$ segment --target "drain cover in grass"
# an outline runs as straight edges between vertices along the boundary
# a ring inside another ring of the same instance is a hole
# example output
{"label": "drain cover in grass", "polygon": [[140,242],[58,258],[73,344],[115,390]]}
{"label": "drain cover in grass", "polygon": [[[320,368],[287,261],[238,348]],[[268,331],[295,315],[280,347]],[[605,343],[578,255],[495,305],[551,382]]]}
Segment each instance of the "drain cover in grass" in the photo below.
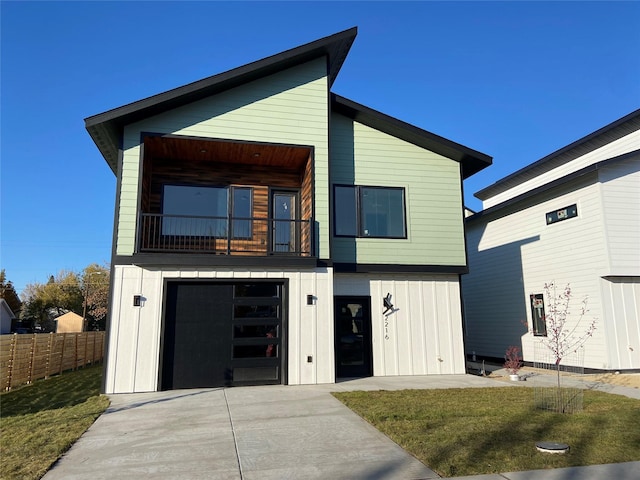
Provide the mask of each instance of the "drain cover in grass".
{"label": "drain cover in grass", "polygon": [[569,449],[569,445],[563,443],[544,441],[540,442],[537,442],[536,445],[537,450],[546,453],[557,453],[561,454],[566,453]]}

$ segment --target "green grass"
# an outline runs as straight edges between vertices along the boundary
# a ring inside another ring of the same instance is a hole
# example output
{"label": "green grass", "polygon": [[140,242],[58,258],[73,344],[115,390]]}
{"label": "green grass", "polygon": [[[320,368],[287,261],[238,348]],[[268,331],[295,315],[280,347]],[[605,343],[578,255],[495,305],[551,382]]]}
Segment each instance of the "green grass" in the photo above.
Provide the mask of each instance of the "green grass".
{"label": "green grass", "polygon": [[37,479],[42,477],[50,467],[87,429],[110,403],[107,398],[99,395],[102,372],[102,366],[98,365],[36,382],[30,385],[0,395],[0,442],[2,462],[0,478],[4,480],[15,479]]}
{"label": "green grass", "polygon": [[[337,398],[441,476],[458,476],[636,461],[640,460],[640,401],[621,396],[592,391],[584,392],[584,411],[570,415],[538,410],[533,405],[533,390],[525,387],[505,387],[501,388],[385,391],[333,393]],[[570,452],[563,455],[540,453],[534,447],[537,441],[554,441],[570,444]]]}

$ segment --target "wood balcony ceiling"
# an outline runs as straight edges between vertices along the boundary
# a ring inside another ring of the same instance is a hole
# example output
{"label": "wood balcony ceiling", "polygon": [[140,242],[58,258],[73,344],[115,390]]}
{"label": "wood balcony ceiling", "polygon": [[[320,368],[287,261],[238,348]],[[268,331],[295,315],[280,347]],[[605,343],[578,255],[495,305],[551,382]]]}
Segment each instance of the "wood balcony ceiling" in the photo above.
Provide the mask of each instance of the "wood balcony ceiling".
{"label": "wood balcony ceiling", "polygon": [[217,163],[227,163],[276,167],[297,171],[302,169],[311,155],[311,149],[307,147],[215,140],[195,138],[150,136],[144,139],[144,153],[147,158],[176,160],[185,159]]}

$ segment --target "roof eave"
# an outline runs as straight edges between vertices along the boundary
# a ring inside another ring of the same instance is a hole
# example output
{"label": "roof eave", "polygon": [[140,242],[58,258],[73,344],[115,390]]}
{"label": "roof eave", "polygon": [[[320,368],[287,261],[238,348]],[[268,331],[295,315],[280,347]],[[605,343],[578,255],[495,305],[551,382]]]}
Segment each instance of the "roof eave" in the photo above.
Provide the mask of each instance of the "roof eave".
{"label": "roof eave", "polygon": [[492,157],[400,120],[377,111],[336,94],[332,93],[331,97],[333,110],[350,118],[378,130],[456,161],[462,164],[463,179],[467,178],[492,164]]}
{"label": "roof eave", "polygon": [[622,137],[638,129],[640,125],[640,109],[625,116],[566,146],[505,177],[475,193],[475,197],[483,201],[507,190],[541,173],[536,171],[543,168],[547,171],[560,165],[580,157],[609,143],[614,139]]}
{"label": "roof eave", "polygon": [[574,172],[569,173],[559,178],[507,200],[479,212],[478,211],[464,220],[468,223],[472,223],[488,216],[506,209],[514,205],[560,186],[564,185],[572,181],[598,171],[606,167],[631,159],[640,155],[640,150],[635,150],[604,160],[600,161],[582,168]]}
{"label": "roof eave", "polygon": [[123,126],[193,102],[305,62],[324,56],[328,58],[328,67],[329,87],[333,84],[357,35],[357,26],[347,30],[239,67],[111,110],[85,118],[85,127],[109,165],[114,170]]}

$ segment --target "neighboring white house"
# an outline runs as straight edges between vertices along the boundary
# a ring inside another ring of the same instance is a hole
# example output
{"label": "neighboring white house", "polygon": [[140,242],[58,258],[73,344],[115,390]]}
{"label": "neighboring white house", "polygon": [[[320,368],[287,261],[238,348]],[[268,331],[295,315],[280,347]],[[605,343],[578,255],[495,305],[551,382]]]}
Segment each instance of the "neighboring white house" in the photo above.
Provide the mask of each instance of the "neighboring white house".
{"label": "neighboring white house", "polygon": [[545,283],[553,282],[560,287],[570,284],[573,294],[570,327],[577,321],[580,301],[588,296],[588,313],[577,327],[577,333],[584,331],[592,319],[596,318],[596,331],[584,346],[584,368],[609,370],[640,369],[640,109],[504,178],[475,194],[483,203],[483,210],[466,219],[468,255],[470,272],[462,281],[465,313],[466,353],[502,359],[509,345],[522,346],[524,361],[534,361],[534,343],[538,340],[520,323],[526,320],[529,330],[544,336],[545,322],[536,315],[549,308],[550,300],[542,295]]}
{"label": "neighboring white house", "polygon": [[16,317],[13,312],[4,298],[0,298],[0,334],[7,334],[11,333],[12,319]]}
{"label": "neighboring white house", "polygon": [[[461,181],[491,164],[490,157],[332,93],[330,89],[357,34],[354,28],[231,70],[86,119],[86,128],[118,180],[105,383],[105,393],[139,392],[166,389],[255,384],[328,384],[343,376],[450,374],[465,373],[460,285],[460,275],[467,272]],[[383,306],[390,298],[393,308]]]}

